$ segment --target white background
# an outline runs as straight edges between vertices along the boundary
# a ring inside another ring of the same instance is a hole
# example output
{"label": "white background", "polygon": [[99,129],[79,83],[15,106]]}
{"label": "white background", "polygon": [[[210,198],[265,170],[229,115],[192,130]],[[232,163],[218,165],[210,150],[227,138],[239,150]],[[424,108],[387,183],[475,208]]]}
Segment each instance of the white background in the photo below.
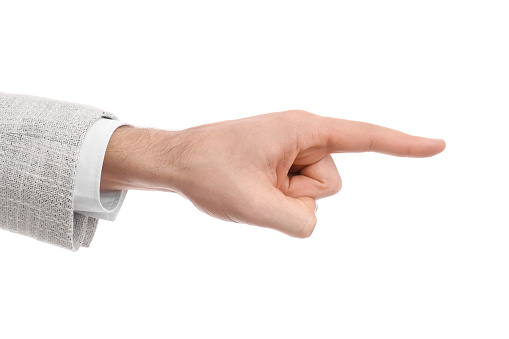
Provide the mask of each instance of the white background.
{"label": "white background", "polygon": [[507,1],[257,1],[230,1],[89,1],[78,4],[68,1],[2,1],[0,7],[0,91],[35,95],[98,106],[137,126],[180,129],[204,123],[290,109],[301,109],[327,116],[370,122],[422,136],[444,138],[449,146],[441,155],[427,159],[398,158],[375,154],[351,154],[333,155],[343,179],[343,189],[338,195],[319,201],[318,224],[310,239],[296,239],[268,229],[228,223],[207,217],[181,196],[158,192],[130,191],[116,222],[101,221],[91,246],[75,253],[6,231],[0,231],[0,337],[5,338],[392,338],[509,338],[509,237],[507,160],[509,97],[509,10]]}

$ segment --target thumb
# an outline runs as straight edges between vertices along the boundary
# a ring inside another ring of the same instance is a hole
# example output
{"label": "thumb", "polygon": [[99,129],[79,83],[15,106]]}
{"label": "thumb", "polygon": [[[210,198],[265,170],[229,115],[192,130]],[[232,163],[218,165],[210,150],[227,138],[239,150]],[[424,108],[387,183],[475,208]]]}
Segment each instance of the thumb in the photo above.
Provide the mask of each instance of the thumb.
{"label": "thumb", "polygon": [[258,213],[259,219],[255,223],[261,226],[268,227],[282,232],[293,237],[306,238],[311,235],[315,227],[317,221],[315,213],[316,207],[316,200],[310,197],[299,197],[295,198],[284,195],[279,189],[272,187],[269,192],[266,190],[263,197],[263,209],[265,213]]}

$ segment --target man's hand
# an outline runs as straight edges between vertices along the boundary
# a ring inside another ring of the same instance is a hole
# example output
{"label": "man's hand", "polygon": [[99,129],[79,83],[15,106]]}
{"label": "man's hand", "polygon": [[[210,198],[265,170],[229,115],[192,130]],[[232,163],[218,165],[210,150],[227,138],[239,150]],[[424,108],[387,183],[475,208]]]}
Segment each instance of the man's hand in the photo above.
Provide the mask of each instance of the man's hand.
{"label": "man's hand", "polygon": [[128,189],[157,190],[175,192],[187,198],[200,210],[214,217],[224,220],[272,228],[295,237],[310,237],[316,224],[316,200],[335,194],[341,189],[341,179],[330,153],[373,151],[396,156],[417,157],[428,157],[439,153],[445,149],[445,141],[407,135],[401,132],[372,124],[319,116],[303,111],[296,110],[267,114],[236,120],[221,122],[195,127],[180,131],[172,131],[124,126],[117,129],[111,138],[105,157],[101,181],[101,190],[117,190]]}

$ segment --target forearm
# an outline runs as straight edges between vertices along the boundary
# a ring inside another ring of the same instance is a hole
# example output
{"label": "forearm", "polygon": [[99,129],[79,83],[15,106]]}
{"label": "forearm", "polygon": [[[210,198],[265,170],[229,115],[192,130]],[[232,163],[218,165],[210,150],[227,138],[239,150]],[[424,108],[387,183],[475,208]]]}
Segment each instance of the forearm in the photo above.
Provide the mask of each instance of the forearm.
{"label": "forearm", "polygon": [[147,190],[172,191],[175,178],[175,171],[172,163],[173,153],[179,151],[173,147],[168,147],[175,144],[175,140],[180,132],[169,131],[152,128],[142,128],[131,126],[121,126],[114,132],[107,147],[102,170],[100,190]]}

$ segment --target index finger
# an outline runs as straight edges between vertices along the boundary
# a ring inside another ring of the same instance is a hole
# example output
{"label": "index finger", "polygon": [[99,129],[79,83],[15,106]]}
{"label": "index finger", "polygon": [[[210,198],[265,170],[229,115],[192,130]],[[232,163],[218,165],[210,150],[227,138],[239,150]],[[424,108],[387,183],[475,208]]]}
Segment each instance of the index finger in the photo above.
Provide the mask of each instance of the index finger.
{"label": "index finger", "polygon": [[446,145],[444,140],[440,139],[433,139],[411,135],[392,129],[364,122],[339,119],[326,117],[322,122],[320,130],[325,132],[326,145],[330,153],[349,152],[366,152],[371,151],[390,155],[406,157],[427,157],[435,155],[443,151]]}

